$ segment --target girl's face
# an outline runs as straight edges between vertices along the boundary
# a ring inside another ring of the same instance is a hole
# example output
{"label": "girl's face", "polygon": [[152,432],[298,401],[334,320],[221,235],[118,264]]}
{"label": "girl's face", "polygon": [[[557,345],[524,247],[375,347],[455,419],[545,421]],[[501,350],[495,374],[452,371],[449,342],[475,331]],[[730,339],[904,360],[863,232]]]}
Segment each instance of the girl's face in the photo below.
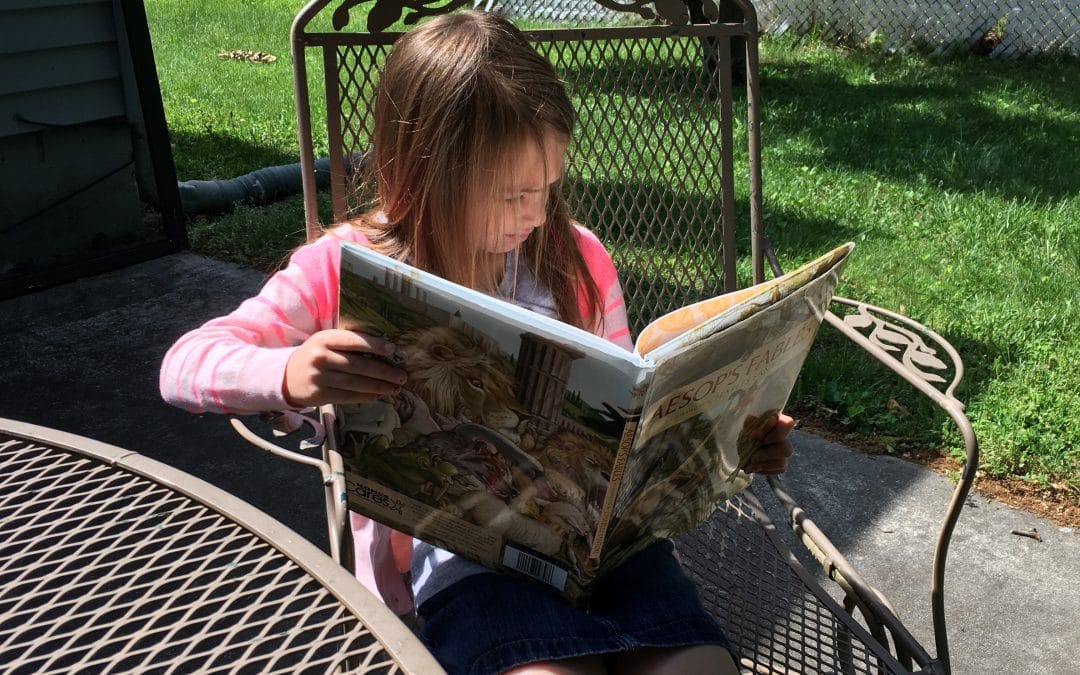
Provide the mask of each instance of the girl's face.
{"label": "girl's face", "polygon": [[510,162],[511,171],[508,184],[503,193],[494,195],[494,204],[486,234],[484,246],[486,252],[500,254],[514,250],[524,242],[534,230],[545,224],[547,217],[547,206],[552,186],[563,177],[567,140],[555,133],[547,133],[542,146],[531,140],[527,141]]}

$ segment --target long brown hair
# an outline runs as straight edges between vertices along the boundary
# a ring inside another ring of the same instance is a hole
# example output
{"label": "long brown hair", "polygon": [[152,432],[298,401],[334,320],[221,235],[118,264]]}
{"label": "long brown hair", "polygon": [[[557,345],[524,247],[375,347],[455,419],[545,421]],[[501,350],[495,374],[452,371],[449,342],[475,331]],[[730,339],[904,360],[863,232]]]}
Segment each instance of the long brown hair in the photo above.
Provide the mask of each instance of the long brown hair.
{"label": "long brown hair", "polygon": [[[500,16],[482,11],[465,11],[436,18],[400,37],[386,61],[376,91],[372,154],[367,164],[374,197],[373,208],[354,222],[371,240],[376,250],[469,287],[493,293],[494,285],[482,247],[481,207],[502,187],[495,184],[525,142],[533,141],[543,148],[543,139],[553,134],[570,139],[576,115],[564,87],[549,62],[539,55],[515,26]],[[553,294],[561,320],[581,327],[594,328],[602,318],[602,299],[575,242],[571,217],[558,185],[549,195],[546,221],[520,247],[519,264],[528,265],[537,280]],[[583,287],[592,316],[582,318],[578,303],[578,290]]]}

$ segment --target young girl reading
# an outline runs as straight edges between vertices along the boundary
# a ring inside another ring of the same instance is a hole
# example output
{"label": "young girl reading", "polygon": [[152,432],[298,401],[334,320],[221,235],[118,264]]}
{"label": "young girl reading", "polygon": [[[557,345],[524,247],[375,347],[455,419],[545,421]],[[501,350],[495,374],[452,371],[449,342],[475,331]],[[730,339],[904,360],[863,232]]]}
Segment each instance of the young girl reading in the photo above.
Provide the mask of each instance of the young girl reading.
{"label": "young girl reading", "polygon": [[[408,373],[392,364],[396,346],[378,338],[336,328],[340,240],[354,241],[459,283],[503,297],[532,310],[589,329],[627,348],[631,346],[619,282],[610,258],[596,237],[572,221],[558,187],[575,118],[572,105],[553,69],[510,23],[492,14],[470,11],[436,18],[403,36],[388,57],[377,89],[371,167],[376,200],[373,210],[295,251],[287,267],[272,276],[257,296],[179,339],[164,358],[159,384],[165,400],[193,411],[256,412],[302,408],[327,403],[363,402],[398,392]],[[544,587],[504,576],[417,540],[412,547],[412,592],[403,588],[393,563],[389,529],[353,515],[358,579],[398,612],[415,604],[425,643],[449,672],[736,672],[727,640],[701,605],[691,582],[684,576],[668,541],[646,549],[599,583],[586,608],[575,608]],[[750,469],[767,474],[783,471],[792,450],[786,440],[793,421],[782,415]]]}

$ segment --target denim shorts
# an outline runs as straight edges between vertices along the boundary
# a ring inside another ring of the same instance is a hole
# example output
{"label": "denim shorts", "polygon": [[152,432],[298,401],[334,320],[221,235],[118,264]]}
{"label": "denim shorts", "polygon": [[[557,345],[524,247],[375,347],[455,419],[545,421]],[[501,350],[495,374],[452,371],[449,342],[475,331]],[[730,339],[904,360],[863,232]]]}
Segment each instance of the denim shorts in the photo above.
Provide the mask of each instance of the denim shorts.
{"label": "denim shorts", "polygon": [[718,645],[734,652],[718,625],[702,606],[695,586],[685,575],[673,554],[672,542],[664,541],[649,547],[598,582],[586,606],[579,608],[566,602],[550,588],[493,572],[471,575],[442,590],[418,608],[422,640],[450,675],[495,673],[532,662],[629,651],[643,648]]}

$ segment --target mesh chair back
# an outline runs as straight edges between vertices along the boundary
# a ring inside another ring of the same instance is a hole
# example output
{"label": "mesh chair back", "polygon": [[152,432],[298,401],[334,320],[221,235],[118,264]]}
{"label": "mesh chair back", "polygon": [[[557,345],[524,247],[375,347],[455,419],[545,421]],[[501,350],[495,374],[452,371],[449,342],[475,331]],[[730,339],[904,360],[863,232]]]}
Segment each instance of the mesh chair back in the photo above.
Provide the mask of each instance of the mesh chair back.
{"label": "mesh chair back", "polygon": [[[564,188],[574,217],[599,235],[611,252],[624,285],[632,332],[669,310],[740,286],[737,244],[753,254],[749,267],[739,269],[743,282],[762,279],[757,137],[756,66],[732,78],[731,41],[746,45],[747,62],[756,63],[756,27],[752,13],[743,22],[676,26],[651,24],[575,29],[540,29],[525,31],[540,52],[552,62],[570,94],[580,117],[571,144]],[[331,165],[330,191],[334,221],[362,212],[367,198],[360,166],[371,141],[372,94],[379,70],[398,33],[340,33],[321,39],[307,35],[305,43],[321,45],[326,78],[327,140]],[[319,218],[312,208],[308,214],[309,226]],[[301,133],[310,132],[310,124],[301,119]]]}

